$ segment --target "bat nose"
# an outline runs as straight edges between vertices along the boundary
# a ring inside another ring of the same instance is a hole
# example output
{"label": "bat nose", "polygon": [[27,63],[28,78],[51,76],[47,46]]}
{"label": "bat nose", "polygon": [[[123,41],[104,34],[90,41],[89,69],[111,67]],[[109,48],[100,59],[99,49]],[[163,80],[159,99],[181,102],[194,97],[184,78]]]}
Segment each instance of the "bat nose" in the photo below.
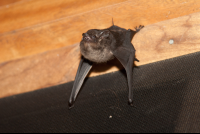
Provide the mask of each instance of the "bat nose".
{"label": "bat nose", "polygon": [[91,40],[90,36],[88,35],[90,34],[84,33],[83,34],[83,40],[87,41]]}

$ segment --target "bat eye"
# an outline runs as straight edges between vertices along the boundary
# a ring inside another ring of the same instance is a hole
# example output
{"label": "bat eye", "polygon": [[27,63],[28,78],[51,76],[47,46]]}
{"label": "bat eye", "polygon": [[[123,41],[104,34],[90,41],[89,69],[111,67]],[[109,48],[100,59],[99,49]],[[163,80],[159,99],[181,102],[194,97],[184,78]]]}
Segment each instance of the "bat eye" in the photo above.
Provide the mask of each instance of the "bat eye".
{"label": "bat eye", "polygon": [[93,39],[97,37],[96,36],[92,35],[91,36]]}

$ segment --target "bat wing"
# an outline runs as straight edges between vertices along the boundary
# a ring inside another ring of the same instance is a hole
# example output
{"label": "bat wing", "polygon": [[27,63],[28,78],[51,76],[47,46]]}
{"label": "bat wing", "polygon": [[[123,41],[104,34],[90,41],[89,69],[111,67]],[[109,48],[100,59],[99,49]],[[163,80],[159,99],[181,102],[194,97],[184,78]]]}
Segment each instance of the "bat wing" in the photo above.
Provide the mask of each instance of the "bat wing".
{"label": "bat wing", "polygon": [[121,63],[125,69],[127,74],[128,83],[129,91],[129,97],[128,95],[129,100],[130,101],[128,101],[131,106],[133,105],[133,99],[132,82],[132,77],[133,77],[132,73],[132,69],[134,60],[136,60],[135,55],[135,50],[131,42],[132,38],[135,33],[135,31],[129,30],[127,31],[126,32],[125,37],[123,38],[125,38],[122,44],[123,45],[121,45],[116,49],[112,51],[114,55]]}
{"label": "bat wing", "polygon": [[81,59],[75,79],[72,90],[69,101],[69,108],[72,108],[78,93],[79,92],[85,78],[92,67],[92,65],[93,63],[87,60],[82,56]]}

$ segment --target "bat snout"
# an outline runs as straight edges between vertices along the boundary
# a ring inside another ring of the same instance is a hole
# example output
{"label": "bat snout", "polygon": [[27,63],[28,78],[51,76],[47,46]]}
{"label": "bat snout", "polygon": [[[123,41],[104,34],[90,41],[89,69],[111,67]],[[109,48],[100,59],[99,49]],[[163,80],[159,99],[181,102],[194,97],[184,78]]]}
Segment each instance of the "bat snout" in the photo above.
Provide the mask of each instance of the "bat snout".
{"label": "bat snout", "polygon": [[92,39],[88,36],[87,36],[83,38],[85,41],[88,41]]}
{"label": "bat snout", "polygon": [[90,36],[88,35],[90,34],[84,33],[83,34],[83,40],[86,41],[91,41],[92,40]]}

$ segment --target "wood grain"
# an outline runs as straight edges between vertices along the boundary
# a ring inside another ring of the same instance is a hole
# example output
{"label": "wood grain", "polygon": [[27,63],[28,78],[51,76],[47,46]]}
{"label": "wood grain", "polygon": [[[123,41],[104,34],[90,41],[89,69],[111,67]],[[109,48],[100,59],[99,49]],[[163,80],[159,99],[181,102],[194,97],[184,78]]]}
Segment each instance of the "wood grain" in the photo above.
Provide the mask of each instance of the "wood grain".
{"label": "wood grain", "polygon": [[[68,46],[40,54],[23,58],[18,60],[15,60],[3,63],[0,66],[0,97],[3,97],[30,91],[67,82],[74,80],[75,76],[78,66],[80,58],[79,43],[74,45]],[[149,25],[145,27],[138,33],[134,37],[132,41],[136,49],[136,57],[141,61],[134,63],[138,66],[145,64],[167,59],[170,58],[199,51],[200,51],[200,32],[199,28],[200,18],[200,12],[185,16]],[[99,66],[95,65],[91,71],[90,76],[94,76],[106,73],[115,71],[120,69],[123,67],[116,61],[110,61],[112,62],[105,63]],[[174,40],[174,44],[169,44],[170,39]]]}
{"label": "wood grain", "polygon": [[16,3],[24,0],[0,0],[0,4],[0,8],[3,8],[1,6],[6,6],[8,9],[8,5],[9,6],[12,4],[16,4]]}
{"label": "wood grain", "polygon": [[[141,30],[139,34],[137,34],[134,38],[133,43],[137,51],[137,56],[140,60],[142,64],[145,62],[145,64],[154,62],[162,60],[179,56],[200,51],[200,24],[199,26],[200,20],[200,12],[196,13],[170,20],[161,22],[145,27],[145,29]],[[172,44],[169,43],[170,40],[173,40],[174,43]],[[139,62],[138,65],[142,65]]]}
{"label": "wood grain", "polygon": [[128,0],[101,0],[103,1],[95,0],[65,0],[26,0],[18,4],[6,6],[5,7],[0,9],[0,18],[1,22],[0,29],[0,34],[9,32],[14,30],[21,29],[33,26],[34,25],[40,25],[47,22],[47,23],[51,23],[51,21],[55,21],[64,18],[72,17],[75,15],[79,15],[88,12],[107,6],[122,2]]}
{"label": "wood grain", "polygon": [[0,46],[0,50],[1,54],[0,59],[0,63],[40,53],[59,48],[80,42],[81,34],[92,28],[106,28],[110,26],[113,17],[115,24],[123,27],[132,29],[140,24],[147,25],[177,17],[200,11],[200,0],[150,0],[142,0],[138,1],[130,0],[121,0],[113,1],[104,0],[100,1],[96,0],[91,2],[88,0],[86,5],[85,1],[57,0],[58,1],[35,0],[27,0],[27,2],[21,2],[21,4],[16,4],[7,8],[6,7],[0,9]]}
{"label": "wood grain", "polygon": [[69,78],[70,76],[72,81],[75,73],[75,69],[78,65],[79,59],[78,53],[79,53],[78,45],[72,45],[65,48],[59,49],[33,56],[27,57],[22,59],[6,62],[1,64],[0,67],[0,87],[1,92],[0,93],[0,97],[2,97],[20,93],[34,90],[42,87],[46,87],[50,86],[70,80]]}

